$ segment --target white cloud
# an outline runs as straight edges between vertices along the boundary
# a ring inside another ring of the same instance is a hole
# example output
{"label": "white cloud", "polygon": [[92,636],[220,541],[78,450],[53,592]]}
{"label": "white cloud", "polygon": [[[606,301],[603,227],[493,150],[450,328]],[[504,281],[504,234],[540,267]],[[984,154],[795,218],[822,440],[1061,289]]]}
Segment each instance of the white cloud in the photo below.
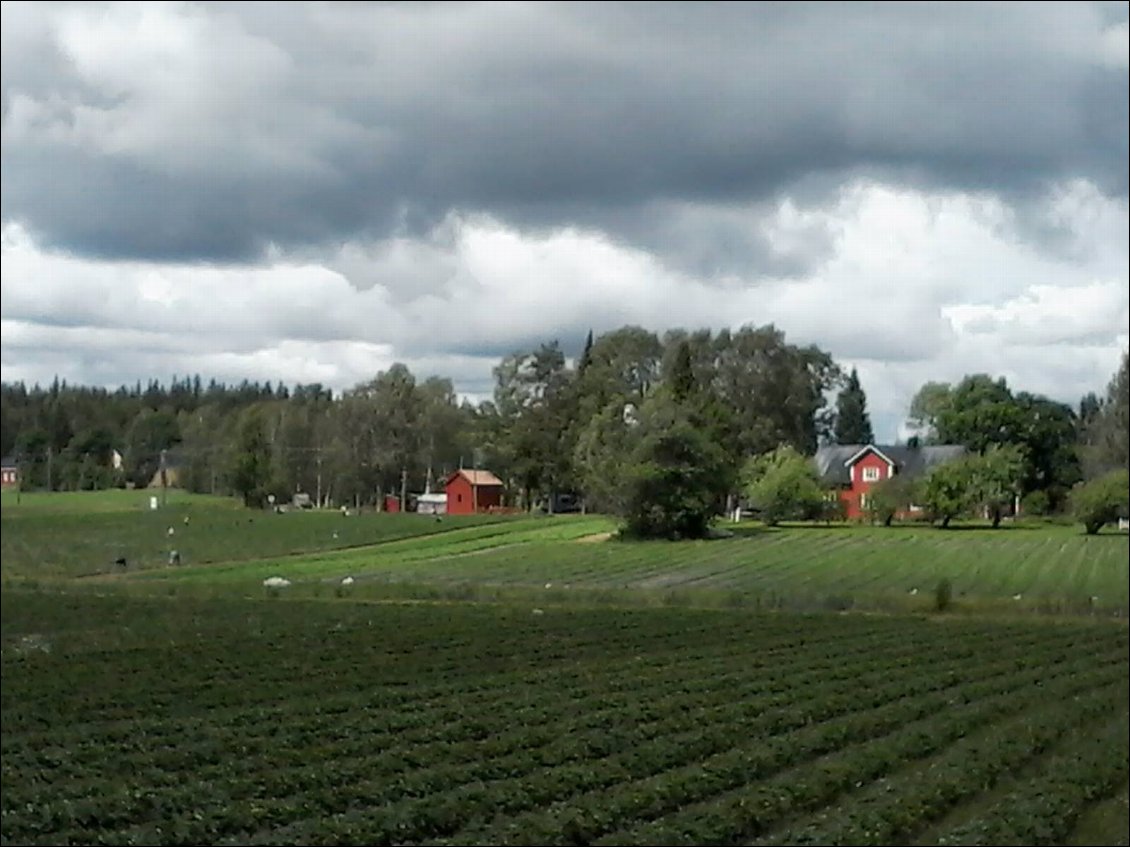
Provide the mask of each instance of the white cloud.
{"label": "white cloud", "polygon": [[1125,69],[1130,67],[1130,25],[1125,21],[1106,28],[1101,34],[1097,51],[1100,63],[1111,67]]}
{"label": "white cloud", "polygon": [[[826,257],[801,276],[727,278],[709,282],[668,266],[653,253],[619,244],[600,232],[572,229],[519,232],[487,216],[451,215],[429,238],[346,243],[323,257],[276,250],[271,259],[252,267],[87,260],[41,249],[17,223],[4,226],[1,294],[3,379],[47,382],[54,377],[111,385],[188,373],[231,380],[256,378],[349,387],[402,360],[419,375],[451,375],[460,391],[480,398],[490,392],[490,369],[502,352],[556,338],[576,344],[591,325],[599,332],[631,322],[655,329],[777,324],[793,341],[819,344],[847,366],[858,365],[880,439],[893,437],[912,394],[926,380],[955,380],[973,371],[1005,375],[1014,386],[1073,402],[1087,390],[1102,390],[1128,341],[1127,206],[1082,184],[1061,185],[1050,195],[1040,218],[1057,233],[1055,246],[1035,242],[1014,209],[996,199],[957,193],[928,193],[857,181],[827,205],[805,205],[785,197],[776,207],[751,209],[745,225],[766,237],[773,249],[800,251],[807,232],[833,235]],[[726,226],[741,226],[731,209]]]}

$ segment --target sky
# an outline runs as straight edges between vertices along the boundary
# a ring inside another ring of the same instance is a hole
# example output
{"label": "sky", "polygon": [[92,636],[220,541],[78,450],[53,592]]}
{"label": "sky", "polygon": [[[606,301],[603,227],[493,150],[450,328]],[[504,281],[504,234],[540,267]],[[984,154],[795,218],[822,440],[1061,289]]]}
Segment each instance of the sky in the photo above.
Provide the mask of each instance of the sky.
{"label": "sky", "polygon": [[792,343],[817,345],[860,374],[879,441],[901,438],[909,400],[921,384],[985,372],[1074,406],[1086,391],[1103,392],[1130,341],[1128,218],[1128,3],[551,4],[547,3],[4,3],[0,25],[2,92],[0,378],[116,386],[185,375],[352,387],[401,360],[419,376],[445,375],[471,400],[490,396],[493,367],[503,355],[556,339],[573,356],[586,336],[630,324],[654,330],[776,325]]}

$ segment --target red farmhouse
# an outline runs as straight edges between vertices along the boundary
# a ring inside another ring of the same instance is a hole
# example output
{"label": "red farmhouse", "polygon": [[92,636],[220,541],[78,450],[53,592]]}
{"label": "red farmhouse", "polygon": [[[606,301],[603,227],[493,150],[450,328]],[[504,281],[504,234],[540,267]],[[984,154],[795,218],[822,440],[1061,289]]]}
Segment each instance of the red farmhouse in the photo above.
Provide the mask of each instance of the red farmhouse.
{"label": "red farmhouse", "polygon": [[911,477],[922,475],[933,467],[960,457],[965,451],[961,445],[922,446],[857,444],[853,445],[833,445],[820,448],[815,457],[818,472],[824,484],[838,491],[847,519],[858,519],[864,517],[867,507],[867,495],[873,485],[896,474]]}
{"label": "red farmhouse", "polygon": [[445,483],[445,490],[447,498],[446,511],[448,515],[471,514],[487,511],[492,508],[500,507],[502,503],[503,483],[491,472],[484,470],[476,470],[460,469],[449,475]]}

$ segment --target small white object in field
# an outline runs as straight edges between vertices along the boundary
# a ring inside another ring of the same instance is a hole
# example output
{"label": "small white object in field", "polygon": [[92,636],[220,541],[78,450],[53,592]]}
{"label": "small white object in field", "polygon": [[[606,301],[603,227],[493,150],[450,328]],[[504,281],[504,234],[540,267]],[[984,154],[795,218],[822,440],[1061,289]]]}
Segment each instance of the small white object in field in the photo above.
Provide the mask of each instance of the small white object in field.
{"label": "small white object in field", "polygon": [[175,533],[175,529],[171,526],[169,528],[168,526],[167,534],[172,537]]}
{"label": "small white object in field", "polygon": [[552,587],[552,583],[551,582],[547,582],[545,585],[546,590],[547,589],[549,589]]}
{"label": "small white object in field", "polygon": [[350,585],[354,584],[354,577],[348,576],[341,580],[341,585]]}
{"label": "small white object in field", "polygon": [[1017,601],[1021,599],[1022,597],[1022,593],[1018,593],[1014,595],[1012,599]]}
{"label": "small white object in field", "polygon": [[909,594],[914,595],[918,594],[918,589],[915,587],[910,590]]}
{"label": "small white object in field", "polygon": [[338,533],[339,532],[335,531],[333,533],[333,539],[338,539]]}
{"label": "small white object in field", "polygon": [[189,522],[189,516],[186,515],[183,520],[184,525],[188,526]]}
{"label": "small white object in field", "polygon": [[536,615],[540,615],[539,616],[544,614],[543,610],[539,608],[536,608],[532,610],[532,614]]}
{"label": "small white object in field", "polygon": [[270,577],[264,580],[263,585],[266,587],[280,588],[290,586],[291,582],[287,578],[277,577]]}

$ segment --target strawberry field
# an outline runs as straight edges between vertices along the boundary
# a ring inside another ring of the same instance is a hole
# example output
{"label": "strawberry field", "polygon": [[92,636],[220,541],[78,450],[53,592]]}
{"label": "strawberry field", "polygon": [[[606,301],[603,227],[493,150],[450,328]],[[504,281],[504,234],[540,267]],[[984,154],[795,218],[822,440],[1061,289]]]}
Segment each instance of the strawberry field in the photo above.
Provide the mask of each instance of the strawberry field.
{"label": "strawberry field", "polygon": [[3,737],[2,840],[14,844],[331,844],[722,844],[1059,843],[1071,838],[1078,819],[1126,790],[1129,640],[1125,626],[1112,623],[1016,623],[895,617],[766,615],[685,609],[535,609],[511,606],[365,604],[351,601],[229,600],[7,591],[3,596]]}

